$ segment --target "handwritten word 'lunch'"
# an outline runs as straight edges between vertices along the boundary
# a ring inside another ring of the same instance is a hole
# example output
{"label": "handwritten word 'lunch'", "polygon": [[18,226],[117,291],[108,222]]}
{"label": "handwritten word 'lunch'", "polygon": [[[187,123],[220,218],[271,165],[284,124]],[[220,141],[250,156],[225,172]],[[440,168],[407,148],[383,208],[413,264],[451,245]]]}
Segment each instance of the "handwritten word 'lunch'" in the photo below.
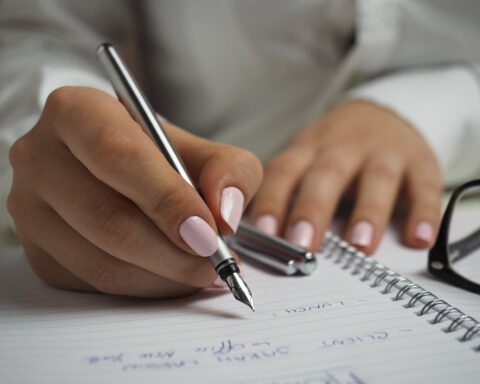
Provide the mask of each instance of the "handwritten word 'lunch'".
{"label": "handwritten word 'lunch'", "polygon": [[325,311],[346,306],[346,302],[343,300],[337,300],[335,301],[328,301],[310,304],[301,306],[287,308],[271,313],[275,317],[283,317],[291,315],[296,315],[310,313]]}

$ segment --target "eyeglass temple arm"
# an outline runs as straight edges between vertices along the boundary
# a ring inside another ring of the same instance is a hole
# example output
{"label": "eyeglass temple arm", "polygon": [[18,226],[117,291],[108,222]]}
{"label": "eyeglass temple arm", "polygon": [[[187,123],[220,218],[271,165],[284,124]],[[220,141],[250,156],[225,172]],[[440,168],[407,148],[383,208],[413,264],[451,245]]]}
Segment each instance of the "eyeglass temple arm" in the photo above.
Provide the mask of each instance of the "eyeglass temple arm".
{"label": "eyeglass temple arm", "polygon": [[457,261],[466,256],[480,247],[480,227],[470,234],[463,238],[449,245],[449,250],[451,258],[452,263]]}

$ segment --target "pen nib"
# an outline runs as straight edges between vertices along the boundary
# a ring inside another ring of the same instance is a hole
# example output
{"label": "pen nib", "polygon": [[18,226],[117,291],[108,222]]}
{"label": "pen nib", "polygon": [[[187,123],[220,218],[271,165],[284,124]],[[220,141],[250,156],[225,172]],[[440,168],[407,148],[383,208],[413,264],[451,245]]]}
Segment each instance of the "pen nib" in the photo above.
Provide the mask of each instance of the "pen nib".
{"label": "pen nib", "polygon": [[250,307],[255,312],[252,295],[250,290],[239,274],[236,272],[226,277],[225,281],[233,295],[237,300],[245,304]]}

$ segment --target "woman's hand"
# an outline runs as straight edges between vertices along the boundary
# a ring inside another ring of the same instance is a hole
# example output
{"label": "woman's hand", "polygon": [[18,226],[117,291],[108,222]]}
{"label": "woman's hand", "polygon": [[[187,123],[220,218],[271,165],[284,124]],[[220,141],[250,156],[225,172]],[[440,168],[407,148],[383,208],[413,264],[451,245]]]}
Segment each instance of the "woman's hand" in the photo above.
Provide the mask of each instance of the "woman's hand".
{"label": "woman's hand", "polygon": [[232,234],[236,229],[244,208],[259,186],[262,175],[261,165],[253,155],[244,150],[198,138],[166,123],[169,134],[203,196],[204,200],[175,172],[152,141],[132,119],[122,104],[107,94],[90,88],[70,87],[56,90],[50,95],[40,119],[34,128],[15,143],[9,154],[15,177],[8,202],[9,211],[14,220],[18,236],[33,268],[48,284],[63,288],[144,297],[170,297],[188,293],[198,288],[211,285],[217,277],[207,257],[217,250],[216,233]]}
{"label": "woman's hand", "polygon": [[344,237],[368,254],[375,250],[388,223],[399,191],[405,191],[409,202],[409,213],[404,232],[405,243],[414,247],[429,247],[434,240],[440,217],[442,184],[441,173],[435,157],[425,140],[408,124],[390,111],[367,102],[353,100],[337,106],[325,116],[303,129],[284,151],[271,160],[266,168],[264,181],[253,203],[250,216],[253,223],[261,229],[272,234],[280,234],[299,245],[312,250],[318,247],[342,196],[350,185],[355,184],[356,202]]}

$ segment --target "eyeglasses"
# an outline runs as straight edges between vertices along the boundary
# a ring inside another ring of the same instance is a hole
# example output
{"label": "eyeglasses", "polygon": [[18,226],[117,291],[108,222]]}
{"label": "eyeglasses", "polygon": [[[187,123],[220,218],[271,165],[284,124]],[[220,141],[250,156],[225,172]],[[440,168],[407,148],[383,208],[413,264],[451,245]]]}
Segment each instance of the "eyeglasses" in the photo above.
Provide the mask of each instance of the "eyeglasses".
{"label": "eyeglasses", "polygon": [[443,217],[436,242],[429,252],[428,268],[432,274],[453,285],[475,293],[480,294],[480,178],[466,183],[455,189],[449,201]]}

